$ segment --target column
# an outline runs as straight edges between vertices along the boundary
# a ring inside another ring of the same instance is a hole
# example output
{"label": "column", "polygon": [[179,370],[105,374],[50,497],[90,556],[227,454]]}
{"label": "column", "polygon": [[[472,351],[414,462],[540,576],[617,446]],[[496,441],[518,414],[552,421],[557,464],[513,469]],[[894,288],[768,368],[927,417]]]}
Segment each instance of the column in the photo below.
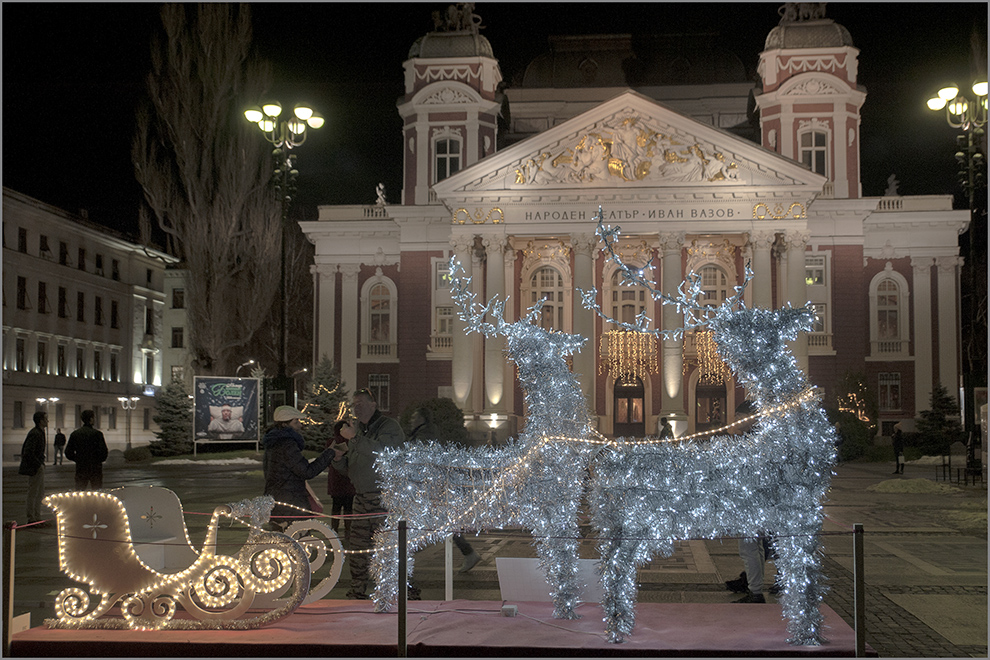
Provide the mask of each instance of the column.
{"label": "column", "polygon": [[334,362],[334,345],[336,329],[335,324],[335,291],[337,264],[318,264],[310,268],[314,278],[314,306],[316,310],[315,324],[316,328],[316,338],[314,350],[314,367],[321,361],[324,355]]}
{"label": "column", "polygon": [[752,244],[754,277],[750,285],[753,289],[753,307],[772,308],[772,273],[771,250],[775,240],[775,231],[758,231],[750,233],[750,243]]}
{"label": "column", "polygon": [[360,264],[343,264],[339,266],[342,277],[342,313],[341,336],[341,358],[340,371],[343,382],[352,392],[368,385],[357,381],[358,329],[360,318],[358,280],[360,269]]}
{"label": "column", "polygon": [[[451,375],[454,400],[458,407],[467,413],[469,409],[473,377],[472,338],[465,334],[465,325],[459,316],[460,310],[456,310],[453,325]],[[450,241],[457,259],[460,263],[463,270],[462,277],[471,276],[472,268],[471,254],[473,246],[473,235],[462,235],[454,235]]]}
{"label": "column", "polygon": [[[803,307],[808,301],[807,294],[805,253],[807,244],[810,239],[810,233],[802,230],[790,230],[786,233],[787,275],[787,299],[793,307]],[[807,333],[801,332],[794,342],[788,342],[791,346],[799,368],[808,374],[808,340]]]}
{"label": "column", "polygon": [[[661,339],[661,406],[660,415],[665,416],[674,423],[676,433],[681,434],[687,429],[687,415],[684,409],[683,396],[683,339],[671,339]],[[676,297],[678,288],[682,281],[682,249],[684,242],[684,233],[661,233],[659,237],[659,245],[661,253],[661,289],[663,293]],[[672,305],[662,305],[662,330],[671,330],[683,326],[683,315]],[[680,429],[676,422],[681,422]]]}
{"label": "column", "polygon": [[[484,345],[485,410],[491,412],[504,412],[504,372],[505,360],[504,356],[505,338],[501,336],[485,337]],[[486,294],[488,301],[497,296],[500,300],[505,300],[505,272],[503,254],[508,240],[503,236],[487,236],[482,240],[486,251]],[[495,322],[489,316],[489,322]]]}
{"label": "column", "polygon": [[915,410],[927,409],[931,397],[933,378],[932,320],[931,281],[931,268],[934,263],[933,258],[912,258],[913,277],[912,286],[914,294],[913,320],[914,336],[915,378]]}
{"label": "column", "polygon": [[[503,391],[503,409],[511,416],[515,408],[514,401],[515,387],[515,366],[513,362],[503,359],[503,375],[505,385]],[[515,262],[518,254],[510,245],[503,253],[503,265],[504,281],[507,282],[508,296],[518,296],[518,288],[515,278]],[[506,305],[505,314],[505,320],[510,323],[517,320],[511,305]]]}
{"label": "column", "polygon": [[595,324],[596,316],[594,311],[586,309],[581,302],[577,289],[588,290],[595,287],[594,264],[598,239],[594,233],[571,234],[571,243],[574,250],[574,269],[573,286],[575,290],[573,301],[573,332],[585,337],[587,341],[580,352],[573,356],[573,371],[580,376],[581,387],[590,411],[595,409],[595,386],[597,369]]}
{"label": "column", "polygon": [[[938,322],[939,369],[939,381],[958,401],[959,376],[958,357],[959,335],[959,317],[957,303],[959,292],[958,284],[959,278],[959,268],[963,261],[961,257],[956,256],[936,257],[937,268]],[[927,407],[927,400],[923,405]]]}

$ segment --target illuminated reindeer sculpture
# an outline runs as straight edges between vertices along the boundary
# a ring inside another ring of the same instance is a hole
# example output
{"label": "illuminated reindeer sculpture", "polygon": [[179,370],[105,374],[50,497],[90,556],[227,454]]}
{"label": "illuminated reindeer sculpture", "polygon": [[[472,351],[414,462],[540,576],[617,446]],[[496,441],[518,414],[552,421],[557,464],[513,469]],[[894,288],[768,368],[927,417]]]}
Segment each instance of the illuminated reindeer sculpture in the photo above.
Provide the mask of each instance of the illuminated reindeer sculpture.
{"label": "illuminated reindeer sculpture", "polygon": [[788,619],[789,644],[817,645],[823,642],[821,604],[825,588],[821,585],[819,533],[823,525],[822,502],[829,485],[835,458],[835,433],[786,343],[811,326],[814,317],[808,308],[748,309],[742,303],[742,291],[753,275],[747,266],[745,283],[736,288],[735,296],[716,307],[702,305],[699,278],[692,272],[675,297],[659,292],[638,270],[625,266],[613,250],[619,229],[604,228],[599,217],[598,233],[612,259],[619,265],[625,281],[648,287],[655,299],[677,306],[685,315],[684,327],[671,331],[647,330],[645,315],[634,326],[609,319],[595,301],[595,291],[582,292],[585,306],[625,329],[678,338],[688,327],[712,330],[721,357],[730,367],[756,409],[757,424],[745,436],[720,435],[704,441],[618,438],[596,461],[590,486],[592,523],[599,536],[600,572],[604,594],[602,602],[609,641],[619,642],[633,630],[637,592],[636,571],[656,554],[671,556],[675,540],[702,538],[772,536],[784,617]]}
{"label": "illuminated reindeer sculpture", "polygon": [[525,317],[511,324],[504,319],[504,301],[493,299],[483,308],[475,302],[460,264],[451,258],[451,293],[467,331],[506,337],[508,357],[517,365],[520,382],[525,392],[527,420],[525,429],[503,447],[450,448],[433,441],[409,443],[401,449],[384,451],[375,464],[382,477],[383,502],[389,512],[385,526],[376,534],[371,570],[377,586],[374,593],[377,611],[385,611],[395,604],[398,584],[397,521],[406,520],[409,526],[408,575],[413,575],[413,553],[460,530],[478,531],[495,528],[520,527],[532,530],[540,561],[551,588],[555,618],[574,619],[580,587],[577,583],[578,510],[592,453],[601,448],[580,442],[591,433],[586,402],[578,381],[569,369],[565,358],[579,350],[586,340],[582,336],[544,330],[538,323],[542,301],[533,306]]}

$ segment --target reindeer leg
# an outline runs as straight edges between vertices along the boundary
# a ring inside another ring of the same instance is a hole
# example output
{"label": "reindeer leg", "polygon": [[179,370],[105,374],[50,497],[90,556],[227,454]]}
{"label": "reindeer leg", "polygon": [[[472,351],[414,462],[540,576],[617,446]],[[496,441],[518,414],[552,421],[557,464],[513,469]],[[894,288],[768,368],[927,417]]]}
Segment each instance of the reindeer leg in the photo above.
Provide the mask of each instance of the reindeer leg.
{"label": "reindeer leg", "polygon": [[553,617],[561,619],[576,619],[581,617],[576,611],[580,589],[577,583],[577,555],[579,531],[576,522],[576,510],[565,524],[548,522],[537,530],[537,549],[547,582],[551,587],[551,594],[554,605]]}
{"label": "reindeer leg", "polygon": [[599,568],[603,593],[601,604],[604,615],[605,627],[609,643],[620,643],[631,633],[635,623],[635,612],[634,607],[637,597],[637,586],[636,582],[637,568],[635,561],[639,542],[633,539],[624,538],[626,529],[620,523],[611,527],[612,537],[599,542],[600,563]]}
{"label": "reindeer leg", "polygon": [[826,641],[823,632],[823,617],[820,607],[825,591],[820,566],[820,543],[816,533],[799,533],[779,537],[775,541],[778,556],[775,561],[778,571],[783,577],[781,600],[783,613],[788,620],[789,645],[819,646]]}

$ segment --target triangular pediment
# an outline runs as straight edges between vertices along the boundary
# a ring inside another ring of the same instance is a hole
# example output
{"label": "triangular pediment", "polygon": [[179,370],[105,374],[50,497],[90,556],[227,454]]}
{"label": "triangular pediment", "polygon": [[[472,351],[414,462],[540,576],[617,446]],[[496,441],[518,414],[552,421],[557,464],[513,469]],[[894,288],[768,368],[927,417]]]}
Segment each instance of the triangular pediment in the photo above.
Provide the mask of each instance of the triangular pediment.
{"label": "triangular pediment", "polygon": [[732,134],[685,116],[641,94],[630,90],[546,131],[511,146],[436,184],[434,189],[440,198],[491,193],[517,193],[525,197],[556,191],[599,189],[635,190],[640,188],[682,190],[689,188],[715,193],[772,188],[813,193],[822,189],[826,179],[791,160]]}

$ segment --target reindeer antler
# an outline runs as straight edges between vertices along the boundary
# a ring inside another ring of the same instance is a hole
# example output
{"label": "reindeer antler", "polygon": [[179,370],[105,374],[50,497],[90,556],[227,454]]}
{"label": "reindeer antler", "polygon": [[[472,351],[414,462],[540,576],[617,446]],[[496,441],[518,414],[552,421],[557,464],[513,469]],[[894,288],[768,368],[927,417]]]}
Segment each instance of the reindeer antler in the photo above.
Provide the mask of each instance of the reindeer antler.
{"label": "reindeer antler", "polygon": [[[464,269],[455,256],[451,256],[449,263],[449,275],[451,283],[451,298],[459,309],[458,316],[467,325],[466,332],[478,331],[489,337],[506,333],[504,328],[507,324],[504,318],[504,301],[492,298],[484,307],[475,301],[477,295],[470,290],[472,277],[461,277],[460,273],[466,274]],[[495,324],[484,321],[485,316],[491,314],[495,320]]]}
{"label": "reindeer antler", "polygon": [[648,326],[650,320],[645,311],[636,316],[635,325],[619,321],[606,314],[596,300],[598,291],[593,288],[589,290],[578,289],[585,307],[594,311],[605,320],[627,330],[650,334],[664,338],[678,339],[689,329],[707,326],[718,311],[731,308],[741,303],[744,291],[754,274],[748,262],[745,268],[745,276],[742,284],[734,287],[735,295],[717,307],[703,304],[699,301],[703,294],[700,276],[691,272],[678,288],[676,297],[660,291],[654,283],[644,277],[643,272],[649,269],[649,263],[645,269],[634,268],[624,263],[615,250],[621,228],[604,225],[601,205],[597,217],[598,223],[596,233],[602,241],[609,258],[618,266],[623,284],[643,286],[649,292],[653,300],[658,300],[663,304],[674,305],[679,313],[684,312],[684,326],[671,330],[650,330]]}

